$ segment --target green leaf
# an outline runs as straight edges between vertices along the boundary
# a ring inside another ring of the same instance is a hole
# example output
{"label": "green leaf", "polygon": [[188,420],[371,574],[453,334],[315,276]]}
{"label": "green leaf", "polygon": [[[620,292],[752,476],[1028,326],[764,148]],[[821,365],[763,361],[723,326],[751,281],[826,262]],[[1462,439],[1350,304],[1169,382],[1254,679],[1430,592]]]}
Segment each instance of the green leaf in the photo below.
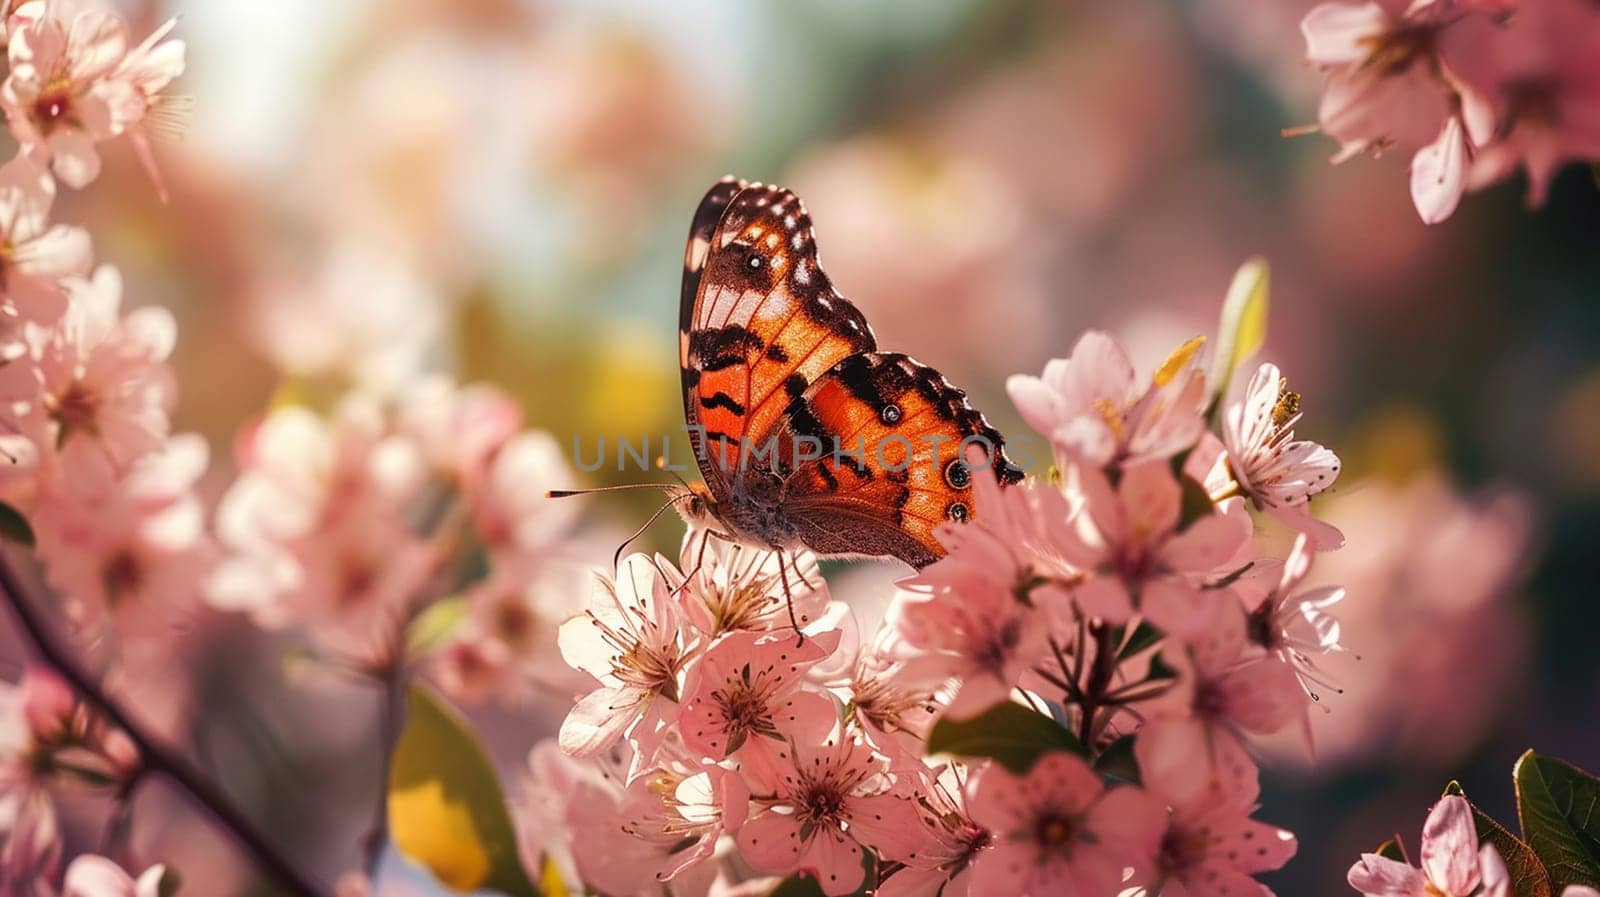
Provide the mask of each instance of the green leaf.
{"label": "green leaf", "polygon": [[1141,620],[1132,632],[1122,642],[1117,655],[1119,661],[1134,656],[1157,643],[1164,637],[1161,631],[1146,621]]}
{"label": "green leaf", "polygon": [[[1518,838],[1469,800],[1480,844],[1489,843],[1495,847],[1506,866],[1514,897],[1551,897],[1552,893],[1548,875],[1543,864],[1527,843]],[[1454,795],[1467,796],[1458,782],[1452,780],[1443,791],[1445,796]]]}
{"label": "green leaf", "polygon": [[0,502],[0,537],[30,548],[35,547],[36,543],[35,535],[29,522],[23,514],[8,503]]}
{"label": "green leaf", "polygon": [[1258,256],[1246,261],[1236,272],[1225,299],[1219,326],[1217,349],[1211,377],[1215,399],[1215,407],[1220,408],[1220,401],[1226,394],[1236,368],[1257,352],[1265,340],[1269,301],[1269,269],[1265,260]]}
{"label": "green leaf", "polygon": [[1524,839],[1548,872],[1552,890],[1558,893],[1573,883],[1600,888],[1600,780],[1567,763],[1529,750],[1519,759],[1513,771],[1520,822]]}
{"label": "green leaf", "polygon": [[1179,671],[1167,661],[1159,652],[1151,660],[1149,670],[1144,681],[1148,682],[1172,680],[1178,677]]}
{"label": "green leaf", "polygon": [[393,754],[388,796],[390,839],[403,854],[431,871],[440,882],[461,893],[488,888],[515,897],[535,897],[538,893],[520,862],[515,834],[497,776],[483,750],[462,719],[428,688],[414,684],[408,694],[409,718]]}
{"label": "green leaf", "polygon": [[999,703],[970,719],[957,720],[946,717],[937,722],[929,736],[927,745],[929,754],[947,753],[961,756],[993,759],[1015,774],[1025,774],[1041,755],[1053,751],[1067,751],[1084,757],[1088,754],[1077,738],[1053,720],[1019,704],[1007,701]]}
{"label": "green leaf", "polygon": [[467,615],[467,603],[462,596],[456,595],[439,600],[430,605],[408,625],[406,633],[406,649],[409,657],[418,657],[439,648]]}
{"label": "green leaf", "polygon": [[1097,771],[1137,785],[1142,784],[1142,775],[1134,751],[1134,735],[1126,735],[1117,739],[1107,746],[1093,762],[1093,766]]}
{"label": "green leaf", "polygon": [[1178,525],[1179,532],[1185,530],[1193,523],[1216,512],[1215,505],[1205,487],[1193,478],[1182,474],[1179,478],[1181,486],[1181,495],[1180,518]]}
{"label": "green leaf", "polygon": [[795,874],[785,879],[770,892],[768,897],[825,897],[825,893],[815,879],[809,875]]}

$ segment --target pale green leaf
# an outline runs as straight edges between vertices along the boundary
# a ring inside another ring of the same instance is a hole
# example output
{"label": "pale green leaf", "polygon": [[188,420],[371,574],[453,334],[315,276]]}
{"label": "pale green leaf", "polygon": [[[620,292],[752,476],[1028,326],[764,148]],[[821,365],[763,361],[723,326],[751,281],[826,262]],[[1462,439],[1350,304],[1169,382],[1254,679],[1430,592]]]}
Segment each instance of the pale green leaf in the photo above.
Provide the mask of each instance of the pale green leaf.
{"label": "pale green leaf", "polygon": [[994,759],[1015,774],[1025,774],[1040,756],[1051,751],[1067,751],[1084,757],[1087,753],[1077,738],[1052,719],[1014,702],[1002,702],[969,719],[959,720],[946,717],[936,723],[928,738],[927,747],[930,754],[946,753],[959,756]]}
{"label": "pale green leaf", "polygon": [[1236,273],[1227,293],[1220,320],[1216,353],[1211,377],[1217,406],[1225,395],[1237,368],[1255,354],[1261,347],[1266,338],[1269,298],[1269,269],[1265,259],[1254,257],[1243,264]]}
{"label": "pale green leaf", "polygon": [[477,740],[459,716],[425,686],[414,685],[408,695],[408,721],[393,754],[388,800],[390,838],[401,853],[430,871],[443,884],[462,893],[487,888],[515,897],[535,897],[538,893],[520,862],[515,833],[497,776]]}

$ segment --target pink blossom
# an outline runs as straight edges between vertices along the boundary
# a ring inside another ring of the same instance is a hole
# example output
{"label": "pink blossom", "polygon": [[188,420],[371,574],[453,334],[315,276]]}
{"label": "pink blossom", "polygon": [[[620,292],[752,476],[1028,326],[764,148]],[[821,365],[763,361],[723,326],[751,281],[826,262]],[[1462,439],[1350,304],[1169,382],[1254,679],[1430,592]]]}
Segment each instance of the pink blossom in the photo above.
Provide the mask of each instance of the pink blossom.
{"label": "pink blossom", "polygon": [[114,14],[94,8],[71,10],[42,1],[21,5],[10,21],[10,73],[0,91],[0,101],[25,153],[51,165],[56,175],[71,187],[80,188],[97,178],[101,163],[94,145],[125,133],[132,134],[141,156],[156,178],[140,125],[153,110],[172,105],[159,94],[184,70],[184,43],[164,40],[176,22],[171,20],[130,52],[125,24]]}
{"label": "pink blossom", "polygon": [[854,892],[863,883],[862,849],[868,847],[887,860],[903,860],[919,844],[922,827],[914,803],[894,794],[886,760],[861,743],[836,733],[817,744],[796,743],[780,751],[774,781],[753,783],[752,795],[757,807],[738,832],[738,844],[745,858],[757,869],[777,873],[799,870],[814,877],[825,894],[836,897]]}
{"label": "pink blossom", "polygon": [[1169,458],[1192,445],[1204,429],[1203,412],[1206,399],[1203,375],[1197,369],[1164,365],[1147,388],[1140,385],[1125,349],[1108,334],[1089,330],[1079,340],[1068,359],[1054,359],[1047,364],[1041,378],[1015,374],[1007,382],[1007,390],[1027,424],[1046,438],[1067,458],[1097,467]]}
{"label": "pink blossom", "polygon": [[[0,893],[10,897],[56,897],[48,883],[53,880],[59,868],[62,846],[56,811],[47,793],[39,788],[10,788],[0,778]],[[0,765],[6,761],[0,755]]]}
{"label": "pink blossom", "polygon": [[1046,613],[1030,601],[1023,601],[1009,589],[995,587],[989,572],[970,565],[935,570],[949,559],[928,567],[919,579],[937,578],[938,584],[920,590],[915,582],[897,595],[888,612],[887,624],[893,627],[924,675],[952,680],[955,685],[948,712],[955,717],[971,716],[1004,699],[1025,673],[1047,655],[1050,630]]}
{"label": "pink blossom", "polygon": [[418,492],[425,476],[418,452],[407,445],[390,440],[381,408],[369,400],[351,397],[326,422],[304,408],[289,405],[276,410],[240,439],[241,473],[223,497],[217,511],[216,531],[227,553],[206,586],[209,601],[222,609],[248,611],[260,625],[277,627],[300,622],[321,622],[335,616],[357,623],[374,613],[394,615],[403,608],[427,573],[430,548],[406,526],[403,511]]}
{"label": "pink blossom", "polygon": [[542,431],[526,431],[509,438],[493,455],[485,471],[466,490],[476,532],[497,556],[549,552],[560,535],[569,529],[579,509],[574,503],[550,501],[545,494],[551,489],[572,487],[573,480],[569,462],[552,436]]}
{"label": "pink blossom", "polygon": [[1465,175],[1466,185],[1476,190],[1507,176],[1518,166],[1527,168],[1530,205],[1542,204],[1555,173],[1566,162],[1600,159],[1600,19],[1600,11],[1582,0],[1544,0],[1523,3],[1505,23],[1478,16],[1451,30],[1443,42],[1443,53],[1461,97],[1463,121],[1477,151]]}
{"label": "pink blossom", "polygon": [[61,897],[159,897],[165,871],[163,866],[157,865],[148,868],[135,879],[114,862],[101,856],[86,854],[78,857],[69,864],[64,878]]}
{"label": "pink blossom", "polygon": [[1342,161],[1360,153],[1396,145],[1410,153],[1433,142],[1450,113],[1449,91],[1437,72],[1435,51],[1442,4],[1410,3],[1406,0],[1369,0],[1365,2],[1327,2],[1311,10],[1302,22],[1308,60],[1326,72],[1325,90],[1318,115],[1322,130],[1342,145],[1334,161]]}
{"label": "pink blossom", "polygon": [[928,733],[944,706],[946,683],[940,673],[925,670],[916,661],[897,658],[893,646],[895,630],[887,628],[881,630],[880,644],[876,650],[859,658],[848,680],[846,717],[866,743],[895,762],[920,762]]}
{"label": "pink blossom", "polygon": [[[1232,589],[1241,599],[1249,617],[1249,635],[1252,640],[1293,667],[1303,687],[1313,699],[1319,699],[1315,689],[1329,687],[1325,675],[1318,665],[1318,658],[1345,650],[1340,641],[1340,623],[1327,611],[1345,598],[1344,587],[1328,586],[1297,593],[1296,589],[1309,573],[1314,555],[1307,536],[1302,533],[1297,538],[1287,559],[1280,563],[1259,559]],[[1275,578],[1263,583],[1263,578],[1274,574]]]}
{"label": "pink blossom", "polygon": [[29,328],[33,359],[40,373],[43,406],[52,428],[43,441],[60,446],[59,463],[68,476],[90,465],[108,465],[110,473],[119,473],[163,444],[170,430],[170,415],[176,400],[176,384],[166,362],[176,342],[176,322],[166,308],[146,307],[121,314],[122,280],[118,270],[106,264],[95,271],[92,279],[72,278],[65,282],[72,301],[58,328]]}
{"label": "pink blossom", "polygon": [[442,688],[455,699],[476,703],[493,695],[517,707],[541,690],[564,689],[583,676],[561,663],[556,634],[563,620],[582,611],[580,595],[585,595],[589,570],[577,563],[557,556],[520,556],[495,563],[488,576],[466,589],[461,596],[467,615],[452,634],[432,666]]}
{"label": "pink blossom", "polygon": [[28,667],[17,685],[0,682],[0,894],[13,895],[51,894],[48,890],[37,891],[34,886],[53,876],[61,855],[61,839],[55,807],[47,788],[70,775],[95,784],[124,782],[138,768],[139,754],[125,734],[111,728],[79,702],[67,683],[46,667]]}
{"label": "pink blossom", "polygon": [[1489,879],[1488,897],[1504,897],[1509,887],[1501,859],[1491,844],[1484,844],[1480,851],[1470,803],[1463,796],[1451,795],[1441,799],[1431,810],[1422,832],[1420,869],[1376,854],[1365,854],[1348,872],[1349,885],[1368,897],[1469,897],[1485,879]]}
{"label": "pink blossom", "polygon": [[823,740],[838,722],[839,710],[831,696],[802,686],[807,671],[835,651],[841,634],[834,630],[801,639],[794,631],[769,633],[733,632],[719,638],[695,661],[678,723],[685,746],[693,753],[716,762],[735,755],[747,773],[754,768],[771,771],[777,763],[777,754],[792,741],[808,745]]}
{"label": "pink blossom", "polygon": [[1294,528],[1311,535],[1316,549],[1331,549],[1343,543],[1343,537],[1335,528],[1311,518],[1306,507],[1310,499],[1332,486],[1341,468],[1336,454],[1312,441],[1295,439],[1294,426],[1301,419],[1300,395],[1286,390],[1286,382],[1275,365],[1262,364],[1250,380],[1240,401],[1229,406],[1223,416],[1222,435],[1232,471],[1241,489],[1260,508]]}
{"label": "pink blossom", "polygon": [[993,847],[994,839],[990,831],[972,820],[964,805],[965,796],[959,785],[965,778],[953,771],[956,767],[946,767],[917,797],[923,805],[924,842],[913,852],[907,854],[904,867],[890,876],[877,891],[878,897],[966,897],[972,876],[972,866],[984,853]]}
{"label": "pink blossom", "polygon": [[[681,546],[678,569],[683,577],[672,583],[672,593],[687,620],[708,638],[735,631],[761,632],[791,629],[791,614],[804,632],[824,620],[831,597],[814,554],[762,551],[707,536],[703,530],[690,530]],[[674,569],[669,560],[660,558],[662,568],[672,573]]]}
{"label": "pink blossom", "polygon": [[[566,882],[620,897],[658,897],[667,886],[676,894],[717,894],[716,884],[725,881],[726,831],[739,826],[747,807],[747,795],[737,774],[716,767],[695,771],[674,760],[651,770],[623,786],[624,770],[634,764],[625,742],[591,759],[574,760],[548,739],[536,745],[529,758],[530,773],[518,811],[527,855],[555,864]],[[769,881],[762,894],[776,883]]]}
{"label": "pink blossom", "polygon": [[135,462],[125,475],[115,478],[95,466],[81,469],[42,490],[34,520],[46,577],[64,598],[68,610],[81,626],[108,620],[122,636],[166,634],[201,602],[200,588],[214,559],[214,548],[206,532],[204,512],[193,488],[208,465],[208,449],[197,434],[183,434]]}
{"label": "pink blossom", "polygon": [[1116,623],[1125,622],[1135,610],[1164,632],[1186,640],[1205,633],[1222,603],[1218,591],[1202,587],[1213,579],[1236,571],[1248,561],[1252,524],[1240,498],[1228,499],[1179,530],[1183,511],[1183,489],[1165,461],[1151,461],[1125,468],[1115,487],[1100,470],[1083,468],[1077,471],[1086,501],[1083,512],[1075,516],[1067,555],[1092,574],[1072,591],[1074,604],[1082,613]]}
{"label": "pink blossom", "polygon": [[1081,576],[1058,549],[1060,531],[1073,511],[1063,491],[1046,484],[1023,484],[1002,490],[990,476],[974,477],[976,522],[938,531],[950,553],[904,583],[889,609],[886,621],[897,637],[897,653],[914,665],[915,678],[923,682],[949,679],[953,684],[949,713],[968,716],[1004,699],[1022,676],[1047,654],[1052,620],[1065,612],[1065,590]]}
{"label": "pink blossom", "polygon": [[91,246],[87,232],[77,227],[49,223],[48,218],[56,190],[47,173],[26,158],[18,157],[0,167],[0,297],[5,301],[0,311],[7,318],[44,325],[54,324],[68,307],[61,282],[64,277],[87,274],[91,265]]}
{"label": "pink blossom", "polygon": [[478,384],[459,387],[443,376],[425,377],[404,391],[398,403],[395,428],[400,433],[414,441],[429,469],[465,490],[481,489],[490,462],[521,426],[521,411],[511,397],[493,386]]}
{"label": "pink blossom", "polygon": [[1172,706],[1156,714],[1141,730],[1134,747],[1142,770],[1164,782],[1168,796],[1183,803],[1208,788],[1220,787],[1231,792],[1255,770],[1241,743],[1242,733],[1271,734],[1304,716],[1308,702],[1291,667],[1275,657],[1248,651],[1244,615],[1235,608],[1218,615],[1207,636],[1188,645],[1188,668],[1180,675],[1177,686],[1166,697]]}
{"label": "pink blossom", "polygon": [[1570,885],[1562,892],[1561,897],[1600,897],[1600,891],[1586,886],[1578,885]]}
{"label": "pink blossom", "polygon": [[992,832],[993,845],[974,862],[968,890],[970,897],[1045,897],[1058,894],[1111,895],[1122,890],[1124,867],[1147,867],[1155,853],[1163,827],[1162,807],[1146,793],[1134,787],[1106,787],[1101,778],[1076,756],[1058,751],[1043,756],[1025,776],[1018,776],[991,762],[969,781],[967,803],[973,821]]}
{"label": "pink blossom", "polygon": [[678,718],[683,685],[681,678],[692,640],[666,582],[646,556],[635,554],[623,559],[615,579],[602,579],[597,587],[595,600],[586,614],[562,625],[558,638],[562,654],[569,664],[593,676],[600,686],[581,698],[564,720],[560,733],[560,747],[575,757],[592,757],[610,748],[627,733],[633,739],[641,764],[651,764],[665,728]]}
{"label": "pink blossom", "polygon": [[1439,49],[1445,33],[1470,17],[1484,23],[1499,4],[1467,2],[1406,2],[1402,0],[1370,0],[1364,3],[1332,2],[1315,7],[1302,22],[1309,60],[1328,73],[1318,117],[1322,130],[1342,144],[1335,163],[1366,151],[1379,152],[1394,146],[1411,155],[1411,193],[1422,221],[1432,225],[1450,216],[1465,189],[1472,150]]}
{"label": "pink blossom", "polygon": [[1258,809],[1259,783],[1252,773],[1235,782],[1230,789],[1208,789],[1185,796],[1186,782],[1177,782],[1177,794],[1167,794],[1162,769],[1144,777],[1144,785],[1170,805],[1170,816],[1156,856],[1156,878],[1164,884],[1163,894],[1180,889],[1191,897],[1272,897],[1268,888],[1253,880],[1251,876],[1282,867],[1296,852],[1297,842],[1292,832],[1249,818]]}

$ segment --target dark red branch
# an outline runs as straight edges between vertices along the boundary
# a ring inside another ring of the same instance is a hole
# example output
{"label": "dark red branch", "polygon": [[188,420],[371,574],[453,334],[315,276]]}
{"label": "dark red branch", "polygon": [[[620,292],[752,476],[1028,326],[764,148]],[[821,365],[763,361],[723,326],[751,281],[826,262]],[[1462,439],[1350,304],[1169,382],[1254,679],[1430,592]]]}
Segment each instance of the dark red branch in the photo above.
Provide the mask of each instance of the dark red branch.
{"label": "dark red branch", "polygon": [[40,659],[69,683],[77,694],[94,710],[122,730],[137,747],[144,767],[169,779],[210,816],[261,869],[294,897],[328,897],[320,886],[301,871],[257,828],[205,774],[195,767],[189,760],[149,731],[106,694],[99,681],[83,665],[72,648],[65,644],[33,605],[4,552],[0,550],[0,589]]}

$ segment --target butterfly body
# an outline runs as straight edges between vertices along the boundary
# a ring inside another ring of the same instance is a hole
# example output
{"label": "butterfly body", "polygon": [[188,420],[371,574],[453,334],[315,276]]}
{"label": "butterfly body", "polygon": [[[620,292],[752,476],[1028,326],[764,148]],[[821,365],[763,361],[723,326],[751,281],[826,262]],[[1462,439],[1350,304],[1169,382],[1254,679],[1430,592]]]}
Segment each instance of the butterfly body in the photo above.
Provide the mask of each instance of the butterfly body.
{"label": "butterfly body", "polygon": [[974,515],[970,479],[982,469],[1008,483],[1022,475],[1004,456],[1002,437],[940,373],[903,354],[878,352],[875,337],[862,314],[835,289],[819,263],[809,215],[792,191],[728,178],[711,187],[693,217],[686,253],[680,316],[680,363],[691,444],[705,481],[678,506],[690,523],[758,548],[794,551],[804,547],[822,555],[892,555],[920,568],[943,554],[934,530],[945,521],[964,522]]}

